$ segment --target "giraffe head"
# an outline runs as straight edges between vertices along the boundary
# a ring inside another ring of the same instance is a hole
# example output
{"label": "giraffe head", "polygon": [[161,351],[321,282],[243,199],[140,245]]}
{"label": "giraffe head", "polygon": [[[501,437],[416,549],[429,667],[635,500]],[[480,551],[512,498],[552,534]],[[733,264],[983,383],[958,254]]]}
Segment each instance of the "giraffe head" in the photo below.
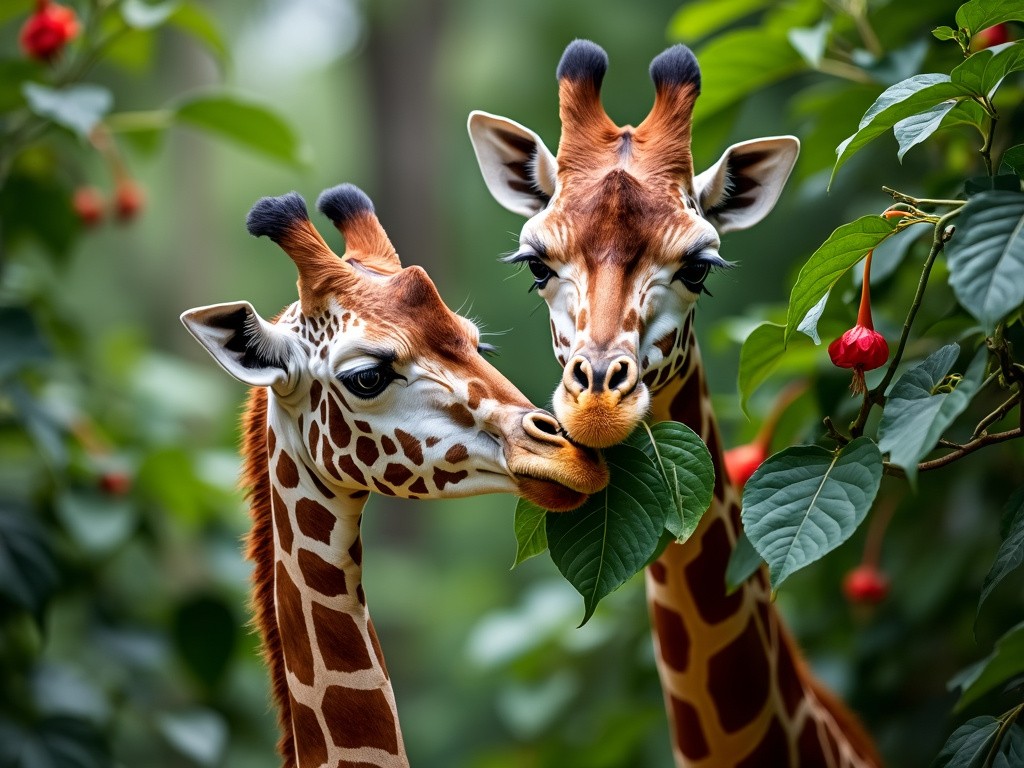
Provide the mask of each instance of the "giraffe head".
{"label": "giraffe head", "polygon": [[227,372],[249,386],[270,388],[271,402],[268,419],[274,440],[287,440],[293,463],[310,468],[316,481],[358,492],[373,491],[409,498],[469,495],[513,491],[551,510],[572,509],[607,482],[607,471],[596,453],[568,442],[553,416],[532,406],[522,393],[482,357],[479,332],[473,323],[449,310],[426,273],[416,266],[404,268],[375,214],[370,200],[351,184],[324,191],[317,204],[343,234],[347,249],[342,259],[334,253],[309,221],[304,200],[296,193],[258,200],[246,220],[250,233],[274,240],[297,265],[299,299],[271,322],[261,318],[247,301],[191,309],[181,316],[185,326]]}
{"label": "giraffe head", "polygon": [[690,49],[678,44],[654,58],[649,69],[657,93],[650,114],[637,126],[618,127],[604,112],[599,89],[608,64],[606,53],[592,42],[578,40],[567,46],[557,70],[562,131],[556,157],[533,131],[513,121],[478,111],[469,117],[469,132],[487,186],[500,204],[529,218],[521,232],[519,250],[506,261],[528,265],[537,290],[549,306],[554,350],[564,372],[554,396],[554,411],[573,439],[590,446],[604,447],[624,439],[647,413],[651,398],[681,370],[688,352],[691,314],[710,271],[730,265],[719,256],[719,234],[755,225],[773,208],[796,160],[800,144],[793,136],[763,138],[732,145],[711,168],[695,176],[691,152],[692,109],[700,90],[700,70]]}

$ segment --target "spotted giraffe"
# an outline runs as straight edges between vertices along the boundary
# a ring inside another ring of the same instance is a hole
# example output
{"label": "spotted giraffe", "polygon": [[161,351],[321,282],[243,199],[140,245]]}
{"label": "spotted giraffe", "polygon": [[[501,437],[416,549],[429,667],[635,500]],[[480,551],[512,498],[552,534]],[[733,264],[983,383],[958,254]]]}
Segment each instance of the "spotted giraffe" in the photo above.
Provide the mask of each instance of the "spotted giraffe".
{"label": "spotted giraffe", "polygon": [[248,538],[248,557],[254,561],[253,606],[271,676],[282,736],[278,746],[286,768],[396,768],[408,766],[389,675],[367,608],[361,578],[363,555],[359,525],[369,492],[414,499],[502,492],[518,493],[552,510],[571,510],[607,483],[607,472],[596,452],[567,442],[553,416],[536,408],[480,355],[479,329],[447,308],[425,272],[414,266],[403,269],[365,194],[349,184],[323,192],[317,205],[343,233],[347,248],[343,259],[335,255],[309,221],[304,201],[297,193],[259,200],[247,218],[249,232],[275,240],[297,265],[299,299],[268,323],[245,301],[192,309],[181,316],[186,327],[228,373],[252,387],[246,411],[243,453],[253,526]]}
{"label": "spotted giraffe", "polygon": [[557,70],[562,131],[556,157],[534,132],[512,120],[481,112],[470,114],[469,132],[487,186],[500,204],[529,218],[521,232],[519,250],[506,260],[529,267],[535,288],[549,306],[554,352],[564,371],[554,395],[554,411],[572,438],[592,447],[619,443],[641,421],[678,420],[690,426],[707,442],[717,470],[713,501],[694,535],[685,544],[672,543],[646,571],[646,586],[676,765],[693,768],[734,767],[866,768],[880,766],[880,756],[855,717],[813,677],[772,603],[764,569],[730,595],[725,594],[725,570],[740,531],[740,493],[728,482],[719,433],[692,324],[693,309],[711,271],[732,266],[719,255],[719,234],[755,225],[773,208],[795,162],[800,146],[794,137],[761,138],[731,146],[711,168],[695,176],[690,148],[692,110],[700,89],[700,69],[686,46],[674,46],[656,57],[649,68],[657,92],[650,114],[637,126],[619,127],[606,115],[599,96],[608,56],[592,42],[576,41],[567,47]]}

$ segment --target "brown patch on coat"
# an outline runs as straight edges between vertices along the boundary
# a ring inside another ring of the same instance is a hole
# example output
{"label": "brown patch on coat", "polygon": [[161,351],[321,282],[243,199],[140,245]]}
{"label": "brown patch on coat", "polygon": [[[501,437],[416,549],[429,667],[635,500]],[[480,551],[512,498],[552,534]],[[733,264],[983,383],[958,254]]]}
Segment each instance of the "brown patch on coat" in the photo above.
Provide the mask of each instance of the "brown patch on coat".
{"label": "brown patch on coat", "polygon": [[342,410],[334,396],[331,396],[325,399],[328,404],[328,414],[326,420],[329,427],[332,442],[339,449],[344,449],[348,446],[351,439],[352,431]]}
{"label": "brown patch on coat", "polygon": [[669,694],[675,740],[676,745],[685,757],[694,761],[700,760],[710,755],[710,750],[702,728],[697,710],[690,704]]}
{"label": "brown patch on coat", "polygon": [[367,467],[372,467],[379,457],[380,452],[376,443],[373,439],[365,436],[360,436],[357,441],[356,446],[356,457]]}
{"label": "brown patch on coat", "polygon": [[364,637],[352,616],[348,614],[332,610],[314,601],[312,605],[312,622],[321,656],[327,669],[345,673],[350,673],[373,668]]}
{"label": "brown patch on coat", "polygon": [[310,642],[304,618],[300,591],[288,574],[284,564],[279,562],[275,576],[276,586],[277,618],[279,624],[286,667],[293,673],[299,681],[305,685],[313,685],[313,660]]}
{"label": "brown patch on coat", "polygon": [[389,456],[394,455],[397,451],[397,447],[394,441],[388,435],[381,435],[381,446],[385,454]]}
{"label": "brown patch on coat", "polygon": [[389,679],[389,675],[384,658],[380,643],[374,626],[371,620],[367,619],[367,629],[373,649],[379,665],[386,679]]}
{"label": "brown patch on coat", "polygon": [[288,697],[291,710],[291,727],[288,731],[293,731],[298,747],[297,764],[303,768],[307,766],[320,766],[328,760],[328,753],[325,739],[314,710],[296,701],[290,693]]}
{"label": "brown patch on coat", "polygon": [[386,481],[397,488],[402,486],[413,476],[413,472],[409,468],[402,464],[394,463],[389,463],[386,468],[383,476]]}
{"label": "brown patch on coat", "polygon": [[417,466],[423,465],[423,460],[422,445],[418,439],[412,435],[400,429],[395,429],[395,435],[401,446],[404,454],[408,458]]}
{"label": "brown patch on coat", "polygon": [[445,455],[445,460],[452,464],[457,464],[468,459],[469,457],[469,453],[467,447],[461,443],[457,443],[449,448]]}
{"label": "brown patch on coat", "polygon": [[286,553],[291,553],[294,539],[294,533],[291,524],[288,507],[282,499],[276,489],[272,489],[272,510],[273,518],[279,544]]}
{"label": "brown patch on coat", "polygon": [[690,662],[690,637],[679,614],[663,606],[655,601],[653,605],[652,617],[659,645],[661,657],[673,670],[681,673],[686,671]]}
{"label": "brown patch on coat", "polygon": [[304,549],[299,549],[297,559],[298,565],[306,585],[316,593],[329,597],[334,597],[348,593],[346,578],[343,570],[328,562],[312,551]]}
{"label": "brown patch on coat", "polygon": [[470,428],[475,426],[475,419],[473,415],[467,407],[461,403],[455,403],[448,406],[444,409],[455,424],[462,427]]}
{"label": "brown patch on coat", "polygon": [[377,689],[367,690],[337,686],[328,686],[324,694],[321,707],[335,745],[344,748],[355,749],[366,747],[382,750],[391,754],[398,754],[397,726],[390,706],[383,692]]}
{"label": "brown patch on coat", "polygon": [[430,492],[423,477],[418,477],[409,487],[407,490],[412,493],[424,495]]}
{"label": "brown patch on coat", "polygon": [[[767,731],[757,746],[742,760],[737,763],[737,768],[764,768],[764,766],[784,766],[789,764],[789,751],[788,740],[786,732],[777,719],[773,718]],[[814,765],[813,762],[806,765]],[[827,763],[819,763],[823,766]]]}
{"label": "brown patch on coat", "polygon": [[465,470],[461,470],[454,472],[449,472],[440,468],[435,468],[433,474],[433,482],[439,491],[444,491],[446,485],[453,485],[457,484],[467,477],[469,473]]}
{"label": "brown patch on coat", "polygon": [[[725,732],[734,733],[750,724],[764,708],[770,692],[769,663],[755,619],[751,617],[742,633],[729,644],[710,657],[708,663],[707,690],[715,705],[720,723]],[[769,762],[756,765],[773,764]]]}
{"label": "brown patch on coat", "polygon": [[469,382],[467,389],[468,401],[468,405],[470,409],[474,410],[478,408],[482,400],[488,398],[488,391],[480,381],[474,379]]}
{"label": "brown patch on coat", "polygon": [[298,486],[299,480],[299,476],[296,464],[287,453],[283,452],[277,458],[276,475],[278,480],[284,488],[294,488]]}
{"label": "brown patch on coat", "polygon": [[718,624],[735,614],[742,604],[743,595],[741,591],[736,591],[730,595],[726,595],[725,570],[731,555],[732,547],[729,540],[724,521],[720,519],[714,519],[699,541],[700,554],[685,567],[684,573],[697,609],[703,621],[710,625]]}
{"label": "brown patch on coat", "polygon": [[337,520],[334,514],[324,506],[312,498],[300,498],[295,507],[296,521],[301,532],[308,537],[326,544],[330,543],[331,535]]}

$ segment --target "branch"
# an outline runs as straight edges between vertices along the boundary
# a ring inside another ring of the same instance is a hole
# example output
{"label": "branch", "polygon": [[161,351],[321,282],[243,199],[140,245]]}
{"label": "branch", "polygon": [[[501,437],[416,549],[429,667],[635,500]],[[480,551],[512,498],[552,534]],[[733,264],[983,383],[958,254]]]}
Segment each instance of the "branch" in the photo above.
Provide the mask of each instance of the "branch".
{"label": "branch", "polygon": [[954,462],[986,446],[1003,442],[1024,436],[1024,428],[1019,427],[1014,429],[1003,432],[985,435],[969,441],[950,453],[938,458],[918,464],[918,471],[923,472],[939,468]]}

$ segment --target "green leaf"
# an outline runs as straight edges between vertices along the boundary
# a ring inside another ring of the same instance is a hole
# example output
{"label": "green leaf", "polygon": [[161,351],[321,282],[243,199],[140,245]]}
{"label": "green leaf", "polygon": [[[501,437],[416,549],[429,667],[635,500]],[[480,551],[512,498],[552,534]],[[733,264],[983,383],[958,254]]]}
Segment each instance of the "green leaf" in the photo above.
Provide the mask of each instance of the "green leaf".
{"label": "green leaf", "polygon": [[61,715],[44,718],[27,726],[0,718],[0,764],[7,768],[109,768],[113,763],[106,741],[95,725],[80,718]]}
{"label": "green leaf", "polygon": [[23,92],[30,108],[35,114],[48,119],[76,133],[82,140],[86,140],[94,127],[109,111],[113,104],[113,96],[107,88],[91,84],[81,84],[69,86],[62,89],[55,89],[32,82],[26,82],[23,86]]}
{"label": "green leaf", "polygon": [[646,454],[630,445],[618,445],[606,451],[605,456],[613,480],[605,490],[592,496],[576,511],[548,515],[546,519],[547,536],[551,558],[562,574],[584,598],[585,613],[581,625],[589,620],[599,601],[616,589],[643,568],[657,547],[669,513],[655,489],[661,486],[661,475]]}
{"label": "green leaf", "polygon": [[836,453],[817,446],[796,446],[775,454],[765,461],[748,481],[744,489],[742,519],[746,533],[751,543],[768,564],[772,589],[777,589],[788,576],[825,555],[848,539],[864,519],[878,491],[882,473],[882,456],[876,444],[867,437],[859,437]]}
{"label": "green leaf", "polygon": [[958,101],[950,100],[939,104],[917,115],[913,115],[898,122],[894,126],[894,133],[899,144],[898,159],[902,162],[903,157],[909,149],[925,140],[940,127],[948,113],[957,106]]}
{"label": "green leaf", "polygon": [[6,600],[38,616],[49,598],[55,590],[59,582],[57,566],[46,531],[25,512],[0,502],[0,599]]}
{"label": "green leaf", "polygon": [[[897,231],[874,249],[870,277],[872,286],[879,285],[895,272],[906,257],[913,244],[927,232],[930,236],[931,230],[926,227],[915,227],[906,227]],[[857,269],[852,272],[853,283],[858,289],[861,285],[863,278],[863,269]]]}
{"label": "green leaf", "polygon": [[167,742],[180,753],[201,766],[213,767],[221,764],[223,755],[228,743],[228,727],[222,715],[211,709],[197,708],[182,712],[158,714],[156,718],[156,726]]}
{"label": "green leaf", "polygon": [[952,690],[959,687],[962,691],[954,711],[961,711],[976,701],[989,691],[1024,673],[1024,621],[1013,627],[997,640],[993,652],[984,659],[966,669],[951,680],[948,687]]}
{"label": "green leaf", "polygon": [[955,235],[945,248],[950,272],[949,282],[960,303],[991,333],[997,323],[1024,303],[1024,192],[992,191],[978,194],[970,199],[958,217]]}
{"label": "green leaf", "polygon": [[143,30],[156,28],[165,23],[180,8],[177,0],[154,4],[147,3],[142,0],[125,0],[120,7],[121,14],[126,24],[131,28]]}
{"label": "green leaf", "polygon": [[711,504],[715,481],[715,471],[710,452],[701,438],[690,428],[677,422],[667,421],[650,426],[642,425],[624,442],[643,451],[659,470],[671,511],[666,520],[665,527],[681,543],[690,537]]}
{"label": "green leaf", "polygon": [[990,97],[1004,77],[1013,72],[1024,69],[1024,43],[1012,43],[1000,49],[992,48],[986,49],[973,54],[951,71],[950,79],[955,84],[959,84],[969,89],[975,94],[982,97]]}
{"label": "green leaf", "polygon": [[741,532],[730,556],[725,575],[727,594],[732,594],[749,578],[753,575],[764,562],[744,532]]}
{"label": "green leaf", "polygon": [[113,498],[99,493],[79,490],[69,490],[60,494],[56,501],[57,516],[74,541],[86,552],[96,556],[109,554],[128,539],[136,528],[137,518],[133,504],[128,498]]}
{"label": "green leaf", "polygon": [[1003,540],[997,552],[994,562],[985,578],[976,612],[980,613],[982,606],[997,585],[1010,573],[1019,568],[1024,560],[1024,486],[1011,496],[1004,510],[1004,521]]}
{"label": "green leaf", "polygon": [[964,184],[964,191],[968,197],[974,197],[982,192],[998,190],[1017,192],[1021,192],[1021,178],[1014,174],[998,174],[993,176],[984,175],[965,179]]}
{"label": "green leaf", "polygon": [[0,112],[8,112],[23,106],[26,103],[22,85],[26,81],[45,78],[44,71],[40,62],[28,59],[0,59]]}
{"label": "green leaf", "polygon": [[686,4],[675,13],[669,23],[667,33],[670,40],[691,43],[707,36],[771,4],[771,0],[697,0]]}
{"label": "green leaf", "polygon": [[1001,165],[1008,167],[1014,173],[1019,177],[1024,177],[1024,144],[1019,144],[1006,149],[1003,154],[1001,160]]}
{"label": "green leaf", "polygon": [[956,39],[957,34],[955,30],[948,26],[940,26],[931,31],[933,36],[940,40],[947,40]]}
{"label": "green leaf", "polygon": [[750,396],[768,378],[778,365],[786,350],[785,327],[774,323],[762,323],[751,332],[741,347],[738,376],[738,388],[741,398],[741,406],[745,412]]}
{"label": "green leaf", "polygon": [[219,596],[199,594],[189,598],[177,607],[173,621],[173,635],[176,649],[188,668],[211,692],[216,691],[222,682],[238,639],[238,622],[232,610]]}
{"label": "green leaf", "polygon": [[940,74],[923,74],[914,76],[892,86],[882,93],[862,118],[857,131],[840,144],[837,150],[837,157],[829,182],[829,187],[838,171],[848,159],[872,140],[905,118],[915,115],[947,100],[969,98],[974,91],[958,83],[951,82],[949,76]]}
{"label": "green leaf", "polygon": [[523,498],[519,498],[516,506],[514,518],[514,528],[517,545],[517,549],[513,569],[526,560],[543,553],[548,547],[545,523],[548,511]]}
{"label": "green leaf", "polygon": [[810,311],[827,295],[838,280],[852,267],[865,257],[867,252],[881,243],[896,231],[896,224],[876,215],[862,217],[835,230],[821,247],[815,251],[801,269],[794,286],[791,291],[784,340],[786,344],[798,330]]}
{"label": "green leaf", "polygon": [[889,390],[878,430],[879,450],[889,454],[891,463],[904,468],[909,482],[916,485],[917,463],[933,449],[944,432],[967,407],[980,386],[984,375],[987,353],[983,349],[975,356],[963,378],[952,391],[936,392],[936,388],[950,372],[959,354],[959,346],[955,343],[940,348],[918,365],[906,371]]}
{"label": "green leaf", "polygon": [[1018,768],[1024,764],[1024,728],[1016,721],[1003,736],[1002,742],[999,747],[999,751],[992,763],[992,768]]}
{"label": "green leaf", "polygon": [[169,21],[170,25],[186,33],[203,44],[215,57],[222,64],[228,63],[230,54],[228,46],[211,15],[203,6],[193,2],[186,2],[181,4]]}
{"label": "green leaf", "polygon": [[831,21],[823,20],[813,27],[801,28],[794,28],[788,31],[787,37],[790,43],[808,65],[814,68],[818,67],[824,55],[831,27]]}
{"label": "green leaf", "polygon": [[817,328],[821,316],[827,304],[829,293],[826,293],[807,313],[796,329],[805,334],[817,345],[821,343]]}
{"label": "green leaf", "polygon": [[33,315],[24,307],[0,307],[0,381],[28,366],[48,360],[51,356],[49,345],[40,330]]}
{"label": "green leaf", "polygon": [[932,768],[981,768],[1000,727],[1000,721],[990,716],[981,716],[973,718],[955,730],[949,738],[932,765]]}
{"label": "green leaf", "polygon": [[230,94],[216,93],[190,97],[176,106],[175,117],[180,122],[226,138],[271,158],[295,165],[302,165],[305,161],[305,151],[291,125],[272,109]]}
{"label": "green leaf", "polygon": [[958,27],[967,30],[968,34],[972,35],[986,28],[1009,21],[1024,21],[1024,8],[1018,0],[970,0],[957,10],[955,18]]}

